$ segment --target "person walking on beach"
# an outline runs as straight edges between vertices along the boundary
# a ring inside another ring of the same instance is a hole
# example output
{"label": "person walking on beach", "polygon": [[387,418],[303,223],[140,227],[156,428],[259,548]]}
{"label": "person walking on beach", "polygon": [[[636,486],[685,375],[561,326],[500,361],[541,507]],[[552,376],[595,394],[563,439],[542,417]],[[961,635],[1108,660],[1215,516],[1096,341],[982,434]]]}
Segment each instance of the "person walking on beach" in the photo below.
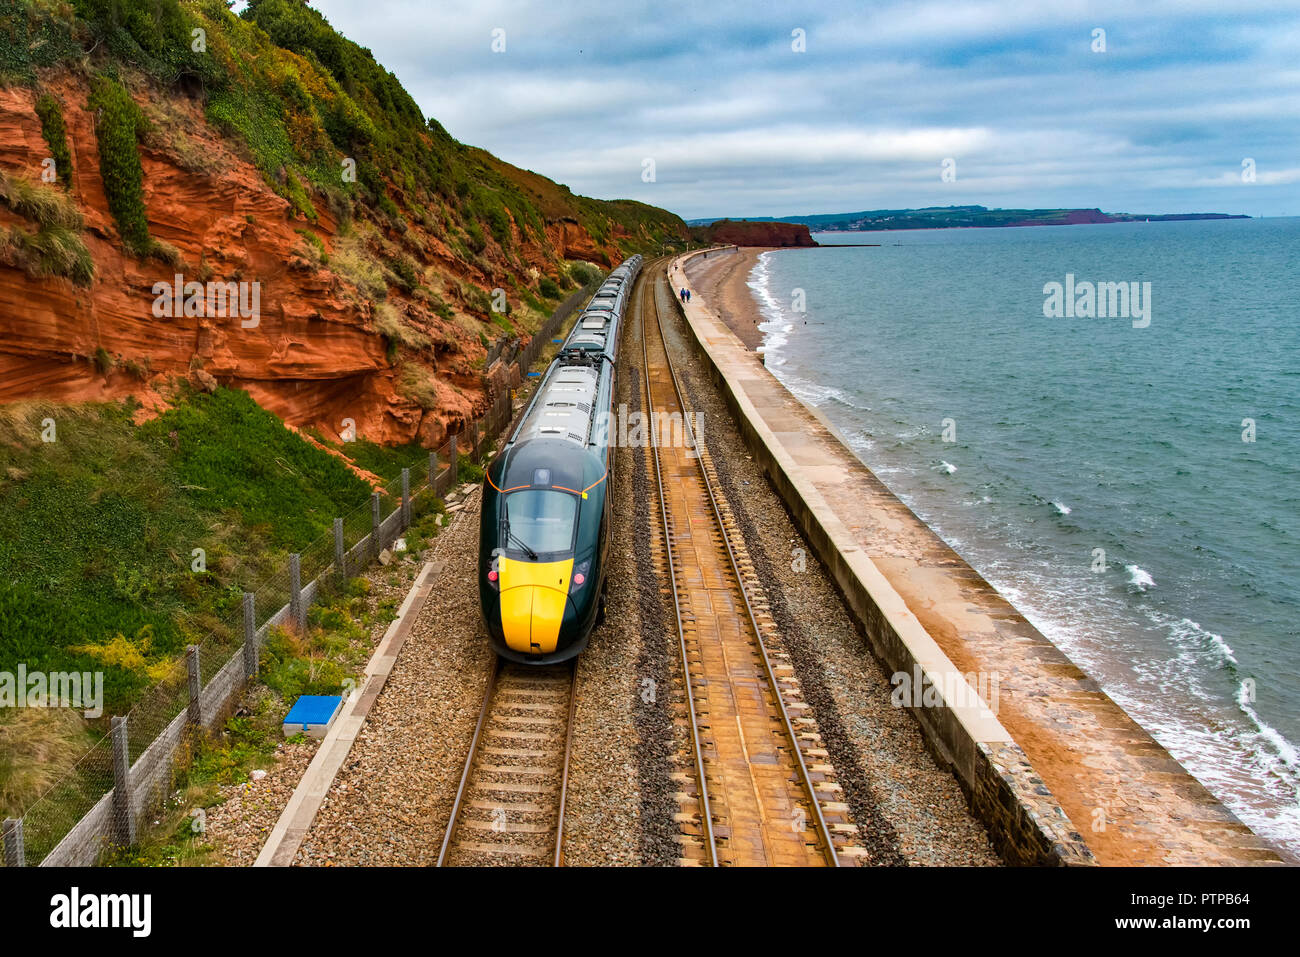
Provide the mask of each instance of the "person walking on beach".
{"label": "person walking on beach", "polygon": [[686,292],[686,301],[689,303],[691,299],[691,292],[688,288],[685,292]]}
{"label": "person walking on beach", "polygon": [[686,291],[684,287],[679,290],[679,299],[684,303],[686,300]]}

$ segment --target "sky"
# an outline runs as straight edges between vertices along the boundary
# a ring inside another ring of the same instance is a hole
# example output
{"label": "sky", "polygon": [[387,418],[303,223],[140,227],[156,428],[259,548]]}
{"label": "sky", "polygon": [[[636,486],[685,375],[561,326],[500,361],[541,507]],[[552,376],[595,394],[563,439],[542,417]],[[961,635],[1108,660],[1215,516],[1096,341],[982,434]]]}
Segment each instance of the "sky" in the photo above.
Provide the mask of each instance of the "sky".
{"label": "sky", "polygon": [[1300,216],[1300,2],[1093,2],[783,2],[592,0],[313,0],[335,28],[374,54],[454,137],[597,198],[637,198],[688,218],[805,214],[976,203],[991,207],[1091,207],[1131,213],[1220,212]]}

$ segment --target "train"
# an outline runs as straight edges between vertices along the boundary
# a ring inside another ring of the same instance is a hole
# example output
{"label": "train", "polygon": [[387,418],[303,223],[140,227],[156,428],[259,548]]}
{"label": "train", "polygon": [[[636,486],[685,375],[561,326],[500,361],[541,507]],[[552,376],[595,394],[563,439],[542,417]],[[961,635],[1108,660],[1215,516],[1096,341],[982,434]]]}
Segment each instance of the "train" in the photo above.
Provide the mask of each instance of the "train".
{"label": "train", "polygon": [[482,492],[478,577],[481,614],[493,649],[501,658],[525,664],[546,665],[565,661],[580,655],[604,612],[612,491],[610,435],[619,334],[643,260],[635,254],[614,269],[584,306],[508,440],[487,467]]}

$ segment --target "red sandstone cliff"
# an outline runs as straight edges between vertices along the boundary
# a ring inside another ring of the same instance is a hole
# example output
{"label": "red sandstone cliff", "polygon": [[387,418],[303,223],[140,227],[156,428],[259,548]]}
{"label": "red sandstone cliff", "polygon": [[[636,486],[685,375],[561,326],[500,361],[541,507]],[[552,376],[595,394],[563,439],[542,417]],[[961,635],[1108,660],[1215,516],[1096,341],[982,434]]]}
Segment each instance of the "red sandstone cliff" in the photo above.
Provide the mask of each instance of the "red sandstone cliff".
{"label": "red sandstone cliff", "polygon": [[[546,248],[511,224],[517,258],[510,260],[494,242],[470,262],[455,254],[433,217],[415,218],[401,238],[376,229],[373,243],[402,239],[402,250],[417,248],[422,284],[441,299],[402,294],[390,282],[386,300],[423,346],[393,358],[388,339],[376,328],[370,303],[340,271],[322,264],[299,231],[318,236],[330,257],[337,251],[340,233],[324,202],[315,202],[320,220],[311,224],[270,188],[256,168],[207,123],[199,103],[180,97],[165,105],[187,142],[184,159],[156,145],[140,147],[150,233],[179,250],[185,280],[259,281],[262,313],[257,328],[242,329],[239,318],[155,318],[153,286],[179,271],[157,260],[142,261],[125,254],[102,186],[94,117],[87,108],[88,88],[81,78],[62,73],[42,79],[62,103],[74,168],[71,196],[86,219],[83,239],[95,262],[96,277],[88,289],[62,278],[32,279],[20,269],[0,263],[0,402],[40,398],[71,402],[138,396],[148,410],[162,404],[178,377],[204,387],[217,383],[243,389],[294,427],[314,427],[334,439],[350,417],[361,435],[375,442],[439,444],[451,426],[486,406],[482,374],[483,342],[503,333],[482,304],[489,289],[504,287],[517,305],[516,289],[556,270],[557,258],[584,259],[605,267],[623,258],[616,241],[631,234],[616,228],[602,246],[576,221],[562,219],[545,224]],[[0,170],[38,182],[48,152],[30,88],[0,88]],[[0,225],[12,225],[19,219],[0,205]],[[425,383],[417,396],[402,384],[413,377]],[[136,100],[146,107],[149,93],[136,89]],[[110,369],[94,358],[108,354]]]}
{"label": "red sandstone cliff", "polygon": [[819,245],[812,239],[807,225],[775,222],[722,220],[699,229],[699,238],[707,242],[745,246],[793,247],[811,247]]}

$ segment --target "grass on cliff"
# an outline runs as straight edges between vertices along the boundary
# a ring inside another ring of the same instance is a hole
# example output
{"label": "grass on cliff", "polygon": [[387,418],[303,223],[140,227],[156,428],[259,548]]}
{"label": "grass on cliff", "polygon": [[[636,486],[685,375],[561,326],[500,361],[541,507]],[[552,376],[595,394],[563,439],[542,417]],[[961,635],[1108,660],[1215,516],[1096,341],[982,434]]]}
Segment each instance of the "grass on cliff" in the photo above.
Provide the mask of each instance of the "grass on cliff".
{"label": "grass on cliff", "polygon": [[13,212],[40,227],[58,227],[68,230],[81,230],[84,224],[82,215],[75,204],[65,193],[23,177],[9,174],[0,168],[0,201]]}
{"label": "grass on cliff", "polygon": [[0,227],[0,261],[21,268],[32,278],[63,277],[80,286],[90,286],[95,274],[94,261],[81,238],[83,219],[74,202],[63,191],[0,171],[0,203],[35,225],[35,232],[16,227],[6,229]]}
{"label": "grass on cliff", "polygon": [[85,287],[92,284],[96,271],[93,259],[78,234],[61,227],[45,227],[32,234],[17,228],[6,230],[0,227],[0,260],[23,269],[30,278],[60,277],[69,279],[77,286]]}
{"label": "grass on cliff", "polygon": [[[283,570],[287,551],[300,549],[330,532],[333,518],[365,505],[372,490],[337,458],[301,439],[242,392],[219,390],[213,395],[192,395],[154,421],[136,426],[129,405],[7,407],[0,419],[0,581],[0,671],[13,671],[21,661],[32,671],[104,671],[107,714],[120,713],[174,661],[186,644],[237,630],[242,589]],[[0,765],[0,796],[10,813],[17,803]],[[193,549],[206,551],[206,571],[193,571]]]}

